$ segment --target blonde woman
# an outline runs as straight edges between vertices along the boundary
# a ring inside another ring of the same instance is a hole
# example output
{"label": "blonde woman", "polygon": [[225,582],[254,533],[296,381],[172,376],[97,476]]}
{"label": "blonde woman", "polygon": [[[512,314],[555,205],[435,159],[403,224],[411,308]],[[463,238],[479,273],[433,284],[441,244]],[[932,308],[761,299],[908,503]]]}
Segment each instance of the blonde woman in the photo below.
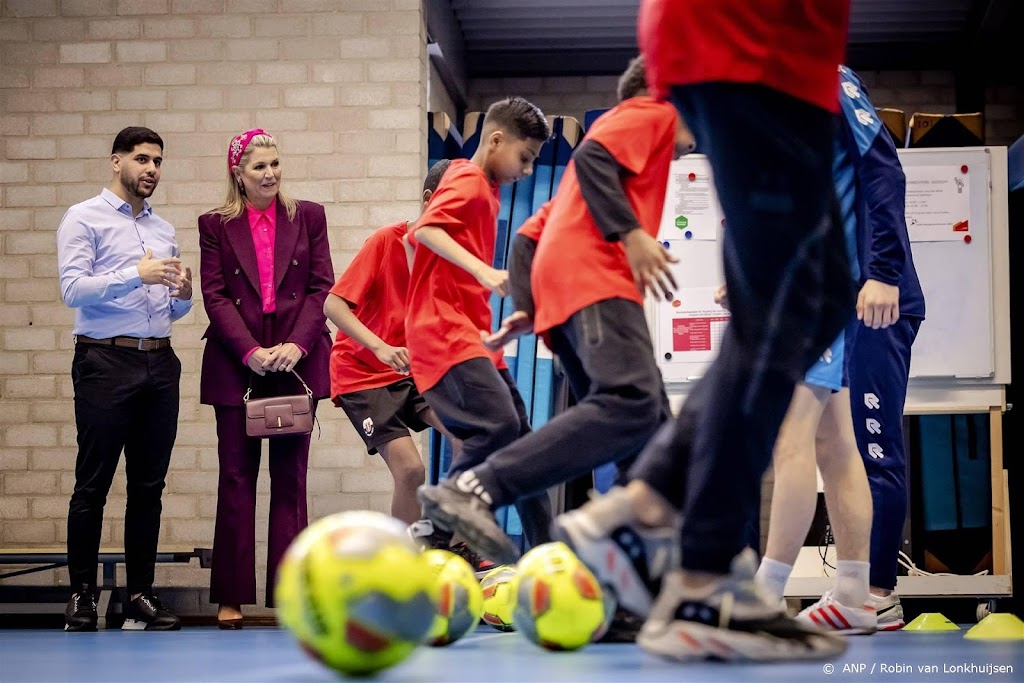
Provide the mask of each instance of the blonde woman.
{"label": "blonde woman", "polygon": [[[231,139],[227,155],[228,195],[223,206],[199,217],[202,294],[209,321],[202,367],[200,401],[215,408],[220,466],[210,601],[219,604],[218,625],[226,630],[242,627],[241,605],[256,603],[255,542],[256,487],[261,453],[261,439],[247,437],[242,396],[251,385],[255,396],[297,394],[303,390],[292,370],[304,378],[317,400],[328,397],[330,339],[322,306],[334,281],[324,208],[317,203],[294,200],[281,191],[282,164],[275,139],[263,129],[252,129]],[[271,480],[266,604],[271,607],[276,568],[289,543],[307,523],[306,486],[309,436],[280,436],[270,440],[269,465]]]}

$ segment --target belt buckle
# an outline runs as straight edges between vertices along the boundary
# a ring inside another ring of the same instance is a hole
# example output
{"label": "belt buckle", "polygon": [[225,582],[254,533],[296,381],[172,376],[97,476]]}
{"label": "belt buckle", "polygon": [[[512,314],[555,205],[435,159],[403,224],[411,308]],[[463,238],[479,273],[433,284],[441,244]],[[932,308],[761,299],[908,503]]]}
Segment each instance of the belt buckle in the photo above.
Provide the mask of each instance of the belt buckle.
{"label": "belt buckle", "polygon": [[142,338],[139,338],[137,346],[137,350],[142,351],[146,350],[144,347],[144,341],[146,341]]}

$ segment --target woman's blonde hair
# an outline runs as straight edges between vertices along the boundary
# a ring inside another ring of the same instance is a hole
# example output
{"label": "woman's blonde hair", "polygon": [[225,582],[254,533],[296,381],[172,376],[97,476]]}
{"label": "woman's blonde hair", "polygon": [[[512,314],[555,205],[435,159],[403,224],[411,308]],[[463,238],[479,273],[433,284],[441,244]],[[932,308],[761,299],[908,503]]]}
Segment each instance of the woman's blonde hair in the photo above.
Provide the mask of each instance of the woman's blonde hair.
{"label": "woman's blonde hair", "polygon": [[[246,200],[244,190],[240,180],[230,171],[228,192],[224,204],[210,213],[222,216],[225,221],[230,220],[242,214],[246,207]],[[277,142],[272,136],[260,134],[252,137],[239,161],[238,167],[244,168],[249,161],[253,148],[278,148]],[[278,188],[277,200],[285,207],[289,220],[293,220],[297,210],[297,202]]]}

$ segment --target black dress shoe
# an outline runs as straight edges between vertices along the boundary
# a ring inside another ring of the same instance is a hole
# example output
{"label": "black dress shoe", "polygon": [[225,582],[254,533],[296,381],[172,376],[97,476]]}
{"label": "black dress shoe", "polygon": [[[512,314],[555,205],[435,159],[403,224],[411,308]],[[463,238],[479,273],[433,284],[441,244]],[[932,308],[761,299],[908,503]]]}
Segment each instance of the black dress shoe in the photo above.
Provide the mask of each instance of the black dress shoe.
{"label": "black dress shoe", "polygon": [[79,591],[73,594],[65,609],[65,632],[96,632],[98,619],[96,592],[94,588],[84,585]]}
{"label": "black dress shoe", "polygon": [[124,609],[124,623],[121,630],[167,631],[179,630],[181,626],[179,619],[164,608],[154,593],[144,593],[137,598],[129,602]]}

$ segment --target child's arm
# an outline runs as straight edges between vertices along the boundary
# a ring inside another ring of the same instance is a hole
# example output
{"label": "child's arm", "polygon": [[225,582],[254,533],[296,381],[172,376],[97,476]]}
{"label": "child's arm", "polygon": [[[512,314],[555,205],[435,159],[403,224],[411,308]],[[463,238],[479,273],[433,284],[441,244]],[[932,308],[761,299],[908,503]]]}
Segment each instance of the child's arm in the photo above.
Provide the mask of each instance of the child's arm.
{"label": "child's arm", "polygon": [[342,298],[334,294],[329,294],[324,305],[324,313],[340,330],[358,343],[372,352],[383,363],[397,372],[404,374],[409,374],[409,357],[408,350],[403,347],[394,347],[386,343],[364,325],[353,312],[348,303]]}
{"label": "child's arm", "polygon": [[493,292],[501,296],[508,295],[508,272],[504,270],[497,270],[480,260],[459,244],[442,228],[427,225],[417,228],[413,239],[421,245],[429,249],[448,261],[468,272],[481,284]]}
{"label": "child's arm", "polygon": [[661,244],[643,230],[625,192],[622,177],[630,172],[602,145],[594,140],[585,140],[573,154],[573,159],[581,194],[595,223],[606,241],[621,241],[625,249],[628,261],[638,288],[644,294],[648,288],[655,293],[659,288],[667,299],[671,300],[671,292],[677,285],[668,265],[679,260],[663,249]]}

